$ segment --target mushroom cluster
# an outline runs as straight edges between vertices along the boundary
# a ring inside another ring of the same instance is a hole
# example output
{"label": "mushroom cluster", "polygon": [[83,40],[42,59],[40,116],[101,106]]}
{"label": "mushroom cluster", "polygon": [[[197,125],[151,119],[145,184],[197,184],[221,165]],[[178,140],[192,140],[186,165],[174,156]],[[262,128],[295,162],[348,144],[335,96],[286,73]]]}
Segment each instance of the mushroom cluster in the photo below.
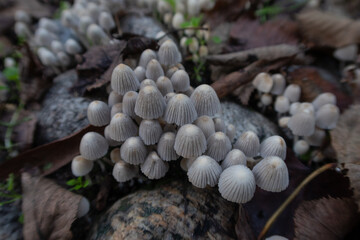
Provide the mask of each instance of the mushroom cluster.
{"label": "mushroom cluster", "polygon": [[[227,126],[219,115],[221,108],[220,102],[213,88],[205,84],[199,86],[194,89],[190,85],[190,79],[188,74],[180,63],[181,55],[175,43],[170,39],[161,44],[158,52],[148,49],[141,54],[138,65],[133,71],[128,65],[120,64],[114,68],[111,78],[111,92],[108,98],[108,103],[96,100],[89,104],[87,115],[91,125],[105,127],[104,136],[94,132],[90,132],[84,135],[80,144],[80,154],[72,162],[73,175],[82,176],[90,172],[93,166],[93,161],[101,158],[107,154],[109,147],[113,147],[110,157],[114,164],[113,175],[117,181],[123,182],[139,176],[140,172],[150,179],[158,179],[164,177],[169,170],[169,164],[177,161],[186,172],[189,180],[194,186],[201,188],[218,185],[221,195],[227,200],[240,203],[250,201],[254,194],[257,185],[264,190],[275,192],[282,191],[287,188],[289,180],[288,171],[284,161],[286,156],[286,142],[279,136],[273,136],[266,139],[260,144],[258,136],[250,131],[244,132],[234,144],[235,126],[231,124]],[[252,170],[246,166],[250,163],[255,166]]]}
{"label": "mushroom cluster", "polygon": [[[307,153],[311,146],[318,147],[322,145],[326,136],[326,130],[330,130],[336,127],[337,122],[339,118],[340,112],[336,104],[336,96],[333,94],[328,92],[318,95],[311,103],[307,102],[300,102],[301,89],[299,85],[293,84],[286,85],[286,80],[282,74],[275,74],[271,75],[267,73],[259,73],[254,79],[252,83],[259,93],[260,95],[260,104],[265,107],[273,105],[274,110],[278,113],[278,123],[281,128],[289,128],[294,136],[293,150],[297,155],[301,155]],[[273,98],[276,101],[273,103]]]}

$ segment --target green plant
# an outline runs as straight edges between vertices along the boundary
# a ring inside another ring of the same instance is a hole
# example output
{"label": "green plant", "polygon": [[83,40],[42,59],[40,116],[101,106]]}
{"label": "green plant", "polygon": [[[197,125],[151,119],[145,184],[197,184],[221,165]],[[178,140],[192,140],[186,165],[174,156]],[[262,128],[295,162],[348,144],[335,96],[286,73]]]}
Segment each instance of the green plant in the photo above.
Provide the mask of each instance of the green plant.
{"label": "green plant", "polygon": [[65,10],[70,8],[72,6],[68,3],[70,2],[64,1],[60,1],[59,6],[59,7],[55,13],[54,16],[55,19],[60,19],[61,17],[61,13]]}
{"label": "green plant", "polygon": [[197,82],[201,83],[202,81],[202,77],[203,73],[205,70],[205,62],[203,60],[199,60],[201,61],[196,62],[194,68],[195,78]]}
{"label": "green plant", "polygon": [[163,0],[168,3],[169,3],[172,9],[173,13],[176,12],[176,0]]}
{"label": "green plant", "polygon": [[91,183],[90,180],[86,179],[85,180],[81,177],[76,178],[72,179],[71,179],[66,182],[67,185],[73,187],[68,190],[70,191],[77,190],[88,187]]}
{"label": "green plant", "polygon": [[218,36],[212,36],[211,40],[215,43],[218,44],[220,44],[222,41],[220,37]]}
{"label": "green plant", "polygon": [[188,21],[183,22],[181,25],[182,28],[187,28],[191,27],[195,28],[196,27],[200,27],[201,22],[203,17],[201,14],[199,17],[193,17]]}
{"label": "green plant", "polygon": [[15,190],[15,176],[12,172],[7,179],[5,183],[1,183],[0,186],[0,197],[8,199],[1,202],[0,201],[0,206],[14,202],[17,200],[22,198],[22,195],[17,193]]}

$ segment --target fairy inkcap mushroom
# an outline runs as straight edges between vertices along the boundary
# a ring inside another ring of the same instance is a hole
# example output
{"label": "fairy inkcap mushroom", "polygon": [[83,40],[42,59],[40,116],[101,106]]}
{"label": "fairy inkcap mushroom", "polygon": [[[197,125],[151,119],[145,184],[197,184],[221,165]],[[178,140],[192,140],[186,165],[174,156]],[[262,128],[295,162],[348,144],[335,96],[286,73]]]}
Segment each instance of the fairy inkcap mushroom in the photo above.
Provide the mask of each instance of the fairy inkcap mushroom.
{"label": "fairy inkcap mushroom", "polygon": [[234,145],[234,148],[241,150],[247,157],[254,157],[258,155],[260,150],[260,142],[258,137],[255,132],[249,131],[247,131],[241,134],[241,135]]}
{"label": "fairy inkcap mushroom", "polygon": [[146,67],[146,72],[145,74],[146,78],[156,81],[159,77],[164,76],[164,72],[163,69],[160,64],[156,59],[151,59],[148,63]]}
{"label": "fairy inkcap mushroom", "polygon": [[58,64],[58,61],[56,57],[52,52],[47,49],[43,47],[40,47],[37,51],[37,53],[42,64],[46,66],[54,66]]}
{"label": "fairy inkcap mushroom", "polygon": [[234,139],[236,134],[236,129],[234,125],[232,124],[228,124],[226,127],[226,134],[231,142],[233,142]]}
{"label": "fairy inkcap mushroom", "polygon": [[93,161],[85,159],[85,158],[80,155],[75,157],[74,157],[71,163],[71,166],[72,174],[77,177],[84,176],[88,174],[93,168],[94,164]]}
{"label": "fairy inkcap mushroom", "polygon": [[135,111],[136,115],[144,119],[156,119],[162,116],[164,112],[166,103],[162,95],[159,90],[155,87],[151,86],[147,86],[140,90],[135,106]]}
{"label": "fairy inkcap mushroom", "polygon": [[271,90],[273,86],[273,80],[269,74],[264,72],[258,74],[257,75],[252,82],[253,86],[259,91],[265,93],[269,93]]}
{"label": "fairy inkcap mushroom", "polygon": [[123,143],[120,149],[121,160],[122,159],[129,164],[138,165],[144,162],[146,157],[147,151],[145,146],[140,137],[130,137]]}
{"label": "fairy inkcap mushroom", "polygon": [[164,66],[171,66],[176,64],[179,62],[181,62],[181,54],[178,49],[175,43],[171,40],[167,40],[163,43],[162,43],[159,49],[158,54],[160,64]]}
{"label": "fairy inkcap mushroom", "polygon": [[190,80],[189,76],[186,71],[182,70],[178,70],[171,76],[171,80],[173,87],[176,92],[183,92],[189,89],[190,85]]}
{"label": "fairy inkcap mushroom", "polygon": [[79,203],[79,205],[77,214],[77,218],[80,218],[84,216],[89,212],[90,208],[90,204],[89,200],[85,197],[82,197]]}
{"label": "fairy inkcap mushroom", "polygon": [[122,105],[122,109],[123,113],[124,113],[131,117],[131,118],[135,118],[136,115],[134,110],[135,108],[136,101],[138,96],[138,93],[134,91],[129,91],[123,96]]}
{"label": "fairy inkcap mushroom", "polygon": [[80,144],[80,152],[81,156],[88,160],[95,160],[100,158],[106,155],[109,146],[106,140],[103,136],[98,133],[94,132],[87,132],[82,138]]}
{"label": "fairy inkcap mushroom", "polygon": [[157,152],[159,155],[162,160],[167,161],[177,160],[178,158],[179,157],[174,148],[176,134],[172,132],[166,132],[164,133],[163,133],[157,145]]}
{"label": "fairy inkcap mushroom", "polygon": [[245,203],[249,201],[253,198],[256,188],[255,178],[254,175],[250,169],[243,165],[234,165],[236,166],[231,166],[223,171],[220,176],[219,181],[218,187],[222,197],[232,202],[241,203]]}
{"label": "fairy inkcap mushroom", "polygon": [[275,74],[271,75],[271,76],[273,80],[273,86],[270,92],[272,94],[277,95],[281,95],[283,93],[286,86],[286,81],[283,75],[278,73],[279,74]]}
{"label": "fairy inkcap mushroom", "polygon": [[289,111],[290,106],[290,102],[288,98],[284,96],[278,96],[276,99],[274,109],[275,107],[275,111],[279,113],[285,113]]}
{"label": "fairy inkcap mushroom", "polygon": [[114,115],[118,113],[123,113],[123,110],[122,103],[118,103],[114,104],[111,108],[111,117],[112,119]]}
{"label": "fairy inkcap mushroom", "polygon": [[159,140],[162,133],[162,129],[158,120],[142,120],[139,127],[139,135],[140,137],[143,141],[145,145],[151,145],[156,144]]}
{"label": "fairy inkcap mushroom", "polygon": [[174,148],[177,154],[181,156],[186,158],[193,157],[197,157],[204,153],[206,149],[206,140],[204,135],[200,128],[192,124],[186,124],[179,129],[177,134],[175,140]]}
{"label": "fairy inkcap mushroom", "polygon": [[146,69],[149,62],[153,59],[157,59],[157,55],[154,50],[149,49],[147,49],[143,51],[140,57],[139,64],[139,66],[144,67],[142,68]]}
{"label": "fairy inkcap mushroom", "polygon": [[145,68],[140,66],[137,66],[134,70],[134,72],[138,80],[141,82],[146,78],[145,74],[146,72]]}
{"label": "fairy inkcap mushroom", "polygon": [[98,19],[99,25],[108,32],[110,32],[111,29],[115,27],[115,23],[113,18],[110,13],[106,12],[101,12]]}
{"label": "fairy inkcap mushroom", "polygon": [[301,104],[300,102],[295,102],[291,103],[290,107],[289,112],[291,116],[295,115],[297,111],[298,111]]}
{"label": "fairy inkcap mushroom", "polygon": [[[175,15],[173,16],[172,23],[173,28],[177,29],[182,27],[181,26],[181,25],[184,21],[185,23],[184,15],[180,12],[176,11]],[[178,5],[177,3],[176,5]]]}
{"label": "fairy inkcap mushroom", "polygon": [[159,78],[158,78],[156,82],[156,85],[159,90],[162,94],[164,96],[168,93],[174,92],[173,86],[169,78],[163,76]]}
{"label": "fairy inkcap mushroom", "polygon": [[204,115],[195,120],[194,124],[201,129],[204,134],[206,139],[214,133],[215,133],[215,125],[213,120],[211,117]]}
{"label": "fairy inkcap mushroom", "polygon": [[287,86],[283,94],[284,96],[288,98],[290,102],[298,102],[300,98],[301,90],[300,86],[295,84],[291,84]]}
{"label": "fairy inkcap mushroom", "polygon": [[112,174],[116,181],[119,182],[125,182],[130,180],[134,178],[138,175],[138,166],[132,165],[127,163],[123,161],[118,161],[120,162],[116,162],[113,168]]}
{"label": "fairy inkcap mushroom", "polygon": [[316,128],[314,132],[311,136],[308,136],[304,138],[306,140],[310,146],[314,146],[318,147],[322,146],[326,137],[326,132],[324,130]]}
{"label": "fairy inkcap mushroom", "polygon": [[188,97],[192,97],[191,96],[194,91],[194,88],[191,86],[188,88],[189,89],[182,93],[188,96]]}
{"label": "fairy inkcap mushroom", "polygon": [[247,159],[245,155],[241,150],[237,149],[233,149],[227,154],[224,160],[221,165],[222,169],[224,170],[229,167],[235,165],[245,165],[246,167]]}
{"label": "fairy inkcap mushroom", "polygon": [[271,94],[265,93],[263,94],[262,94],[260,99],[262,104],[265,106],[270,106],[268,105],[272,104],[272,98]]}
{"label": "fairy inkcap mushroom", "polygon": [[167,123],[174,123],[179,126],[182,126],[186,124],[191,123],[197,118],[197,113],[193,103],[190,99],[190,98],[183,94],[177,94],[171,98],[167,104],[163,118]]}
{"label": "fairy inkcap mushroom", "polygon": [[173,66],[169,68],[166,73],[166,78],[167,76],[170,80],[172,76],[177,70],[178,72],[179,68],[175,66]]}
{"label": "fairy inkcap mushroom", "polygon": [[112,73],[111,80],[111,85],[112,89],[118,93],[118,94],[123,95],[127,92],[130,91],[135,91],[139,89],[140,83],[132,69],[128,66],[124,64],[119,64],[119,65],[115,67]]}
{"label": "fairy inkcap mushroom", "polygon": [[87,110],[87,116],[90,124],[94,126],[104,126],[110,123],[110,110],[109,106],[105,103],[104,102],[95,100],[90,103]]}
{"label": "fairy inkcap mushroom", "polygon": [[278,121],[278,125],[282,128],[286,128],[288,125],[288,123],[290,119],[290,117],[281,117]]}
{"label": "fairy inkcap mushroom", "polygon": [[18,22],[22,22],[27,24],[31,24],[31,19],[30,15],[26,12],[22,10],[16,10],[15,14],[14,15],[15,20]]}
{"label": "fairy inkcap mushroom", "polygon": [[206,115],[211,117],[218,113],[221,109],[220,101],[214,90],[211,86],[204,84],[203,84],[195,88],[195,89],[190,98],[194,103],[196,109],[199,116]]}
{"label": "fairy inkcap mushroom", "polygon": [[267,138],[261,143],[260,148],[260,152],[262,157],[264,158],[270,156],[277,156],[281,158],[283,160],[285,160],[286,156],[286,145],[285,140],[281,137],[276,135]]}
{"label": "fairy inkcap mushroom", "polygon": [[291,130],[294,135],[301,136],[309,136],[313,134],[315,130],[315,118],[314,114],[307,112],[309,111],[304,111],[298,110],[296,114],[294,115],[289,119],[288,126]]}
{"label": "fairy inkcap mushroom", "polygon": [[108,43],[110,39],[100,26],[94,23],[91,23],[87,29],[86,34],[87,38],[89,38],[92,42],[92,43],[96,45],[100,45]]}
{"label": "fairy inkcap mushroom", "polygon": [[140,90],[145,87],[148,86],[152,86],[157,88],[157,86],[154,80],[150,79],[145,79],[141,82],[140,86]]}
{"label": "fairy inkcap mushroom", "polygon": [[121,145],[122,142],[120,142],[113,140],[110,136],[110,129],[109,125],[105,127],[104,132],[104,136],[107,141],[110,147],[111,146],[116,146]]}
{"label": "fairy inkcap mushroom", "polygon": [[66,52],[73,55],[81,53],[82,49],[82,48],[79,43],[75,40],[70,38],[71,39],[69,39],[65,42],[65,46]]}
{"label": "fairy inkcap mushroom", "polygon": [[26,39],[30,39],[32,36],[31,30],[29,28],[25,23],[21,22],[16,22],[14,26],[14,30],[17,36],[22,37]]}
{"label": "fairy inkcap mushroom", "polygon": [[326,104],[322,106],[321,106],[316,113],[316,126],[322,129],[331,129],[335,128],[340,115],[340,111],[339,111],[338,107],[332,104]]}
{"label": "fairy inkcap mushroom", "polygon": [[111,91],[108,97],[108,104],[110,108],[115,104],[117,103],[121,103],[123,99],[123,96],[118,94],[116,91]]}
{"label": "fairy inkcap mushroom", "polygon": [[119,142],[124,141],[128,138],[133,136],[137,136],[138,128],[131,118],[127,115],[123,113],[116,113],[112,118],[110,122],[109,128],[110,132],[110,138]]}
{"label": "fairy inkcap mushroom", "polygon": [[208,185],[212,187],[214,187],[218,182],[219,177],[222,171],[222,169],[220,165],[212,158],[208,156],[204,155],[202,155],[196,159],[188,170],[187,174],[188,176],[189,181],[195,186],[199,188],[204,188]]}
{"label": "fairy inkcap mushroom", "polygon": [[289,183],[289,179],[288,170],[284,161],[280,158],[276,156],[268,156],[262,160],[254,167],[252,171],[255,177],[256,183],[260,188],[266,191],[275,192],[280,192],[284,190],[288,187]]}
{"label": "fairy inkcap mushroom", "polygon": [[64,46],[61,42],[57,40],[53,40],[51,43],[51,49],[54,53],[63,52],[65,50]]}
{"label": "fairy inkcap mushroom", "polygon": [[187,172],[188,170],[196,159],[196,157],[194,158],[182,158],[180,162],[180,166],[183,170]]}
{"label": "fairy inkcap mushroom", "polygon": [[229,139],[225,133],[221,132],[217,132],[213,134],[207,139],[207,148],[206,155],[207,155],[211,157],[218,162],[224,159],[229,151],[230,151],[232,147]]}
{"label": "fairy inkcap mushroom", "polygon": [[87,32],[88,27],[95,22],[94,21],[90,16],[81,16],[79,19],[78,31],[82,34],[84,34],[84,36]]}
{"label": "fairy inkcap mushroom", "polygon": [[165,176],[165,175],[169,169],[169,165],[161,159],[155,151],[152,151],[147,157],[145,161],[140,167],[142,172],[150,179],[159,179]]}
{"label": "fairy inkcap mushroom", "polygon": [[334,94],[327,92],[319,95],[313,100],[312,105],[313,105],[315,110],[317,110],[321,107],[326,104],[331,104],[336,105],[336,96]]}
{"label": "fairy inkcap mushroom", "polygon": [[167,93],[164,97],[166,105],[167,103],[168,105],[168,103],[172,97],[173,97],[177,94],[173,92],[169,93]]}
{"label": "fairy inkcap mushroom", "polygon": [[302,155],[308,152],[309,148],[309,144],[304,140],[299,140],[295,142],[293,149],[296,155]]}

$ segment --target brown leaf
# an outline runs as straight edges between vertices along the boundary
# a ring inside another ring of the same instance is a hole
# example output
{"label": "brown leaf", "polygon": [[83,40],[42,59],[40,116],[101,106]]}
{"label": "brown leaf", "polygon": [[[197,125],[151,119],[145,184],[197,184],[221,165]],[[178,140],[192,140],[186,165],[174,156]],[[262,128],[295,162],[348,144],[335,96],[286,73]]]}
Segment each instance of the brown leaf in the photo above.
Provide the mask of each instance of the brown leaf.
{"label": "brown leaf", "polygon": [[62,188],[50,180],[40,177],[33,177],[28,173],[22,173],[22,191],[23,197],[22,206],[22,210],[24,214],[24,220],[23,235],[25,240],[37,240],[39,239],[60,240],[72,239],[72,234],[70,230],[72,222],[76,219],[79,207],[79,204],[82,197],[67,190]]}
{"label": "brown leaf", "polygon": [[248,221],[248,218],[244,209],[242,205],[240,203],[239,205],[239,214],[237,224],[236,222],[235,228],[236,234],[238,239],[245,240],[255,240],[255,237],[252,229]]}
{"label": "brown leaf", "polygon": [[346,199],[323,198],[313,201],[303,202],[296,211],[294,220],[295,224],[295,239],[318,239],[318,238],[330,240],[344,239],[347,234],[356,226],[359,220],[359,215],[356,214],[357,207],[351,199]]}
{"label": "brown leaf", "polygon": [[[213,26],[213,27],[218,25],[224,22],[229,22],[235,20],[244,9],[246,4],[249,1],[245,0],[218,0],[215,5],[213,9],[206,13],[206,22]],[[250,0],[251,3],[255,0]]]}
{"label": "brown leaf", "polygon": [[248,105],[249,100],[251,95],[254,90],[254,85],[253,87],[252,83],[248,83],[248,84],[242,86],[236,89],[235,90],[232,94],[238,98],[242,104],[243,105]]}
{"label": "brown leaf", "polygon": [[301,33],[306,40],[313,43],[318,46],[323,46],[334,47],[336,48],[360,42],[360,21],[355,21],[348,18],[337,16],[332,13],[328,13],[315,10],[308,10],[310,11],[305,11],[297,15],[297,19]]}

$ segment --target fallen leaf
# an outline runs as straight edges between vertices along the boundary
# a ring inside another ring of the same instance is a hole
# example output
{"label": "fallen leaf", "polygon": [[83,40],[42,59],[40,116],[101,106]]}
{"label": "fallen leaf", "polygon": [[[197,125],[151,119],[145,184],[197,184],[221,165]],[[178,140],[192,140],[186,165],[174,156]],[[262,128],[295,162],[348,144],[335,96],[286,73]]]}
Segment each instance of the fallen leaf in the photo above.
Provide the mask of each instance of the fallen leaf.
{"label": "fallen leaf", "polygon": [[37,120],[36,116],[34,113],[27,111],[22,111],[19,116],[19,120],[22,121],[19,125],[15,126],[14,131],[14,138],[13,142],[19,146],[20,151],[23,151],[28,149],[32,146],[33,142],[34,136]]}
{"label": "fallen leaf", "polygon": [[50,240],[64,240],[73,238],[70,230],[72,222],[76,219],[79,208],[80,201],[82,197],[67,190],[62,188],[50,180],[40,177],[34,177],[26,172],[22,174],[22,194],[23,198],[22,203],[22,210],[24,214],[24,220],[23,235],[25,240],[49,239]]}
{"label": "fallen leaf", "polygon": [[248,83],[248,84],[242,86],[236,89],[235,90],[232,94],[233,95],[237,97],[243,105],[248,105],[248,103],[250,99],[251,95],[254,90],[254,85],[253,87],[252,83]]}
{"label": "fallen leaf", "polygon": [[[206,13],[206,22],[211,26],[213,27],[218,25],[224,22],[230,22],[235,20],[239,17],[240,13],[244,11],[245,6],[248,1],[246,0],[217,0],[215,6],[210,11]],[[250,0],[251,3],[254,0]]]}
{"label": "fallen leaf", "polygon": [[319,239],[317,238],[331,240],[344,239],[347,234],[355,227],[356,227],[359,221],[359,215],[356,213],[357,207],[351,199],[346,199],[323,198],[313,201],[303,202],[298,208],[295,213],[294,221],[295,223],[295,239]]}

